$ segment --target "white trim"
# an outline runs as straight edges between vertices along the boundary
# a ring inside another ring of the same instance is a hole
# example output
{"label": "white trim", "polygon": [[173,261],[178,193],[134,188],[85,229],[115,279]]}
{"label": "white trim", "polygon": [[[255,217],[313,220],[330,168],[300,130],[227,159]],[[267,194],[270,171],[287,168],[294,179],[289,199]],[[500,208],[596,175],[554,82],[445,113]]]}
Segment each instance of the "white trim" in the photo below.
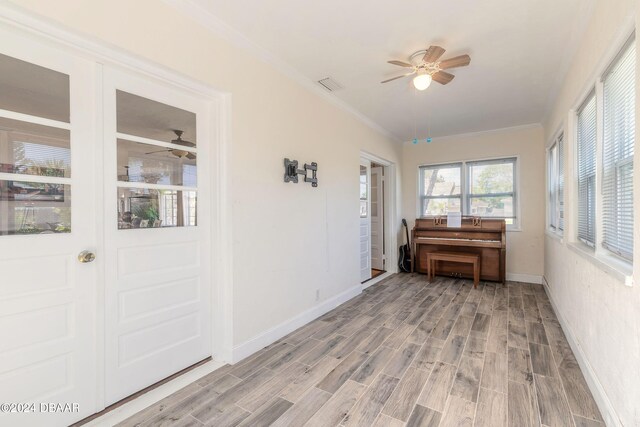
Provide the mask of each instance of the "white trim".
{"label": "white trim", "polygon": [[384,255],[386,260],[385,265],[386,271],[393,274],[398,272],[398,267],[395,259],[397,256],[396,248],[398,248],[398,232],[402,230],[398,225],[399,211],[397,182],[397,167],[395,163],[380,157],[365,150],[360,150],[360,157],[381,165],[385,167],[385,177],[386,189],[384,201],[384,227],[385,251]]}
{"label": "white trim", "polygon": [[554,311],[570,346],[577,360],[584,377],[605,422],[607,426],[623,427],[623,426],[613,406],[588,359],[571,328],[559,309],[555,301],[545,276],[543,278],[543,284]]}
{"label": "white trim", "polygon": [[135,182],[117,181],[117,186],[124,188],[147,189],[165,190],[174,191],[190,191],[197,192],[199,188],[195,187],[190,187],[178,185],[161,184],[157,184],[142,182]]}
{"label": "white trim", "polygon": [[15,181],[23,182],[46,183],[66,185],[72,185],[72,178],[57,177],[53,177],[42,175],[35,175],[12,173],[0,173],[0,180]]}
{"label": "white trim", "polygon": [[8,110],[0,109],[0,117],[44,126],[67,130],[70,130],[72,127],[70,123],[45,118],[22,113],[12,111]]}
{"label": "white trim", "polygon": [[539,284],[543,283],[543,275],[536,275],[516,273],[512,273],[506,272],[506,280],[509,281],[526,283]]}
{"label": "white trim", "polygon": [[362,284],[362,290],[364,290],[370,287],[371,286],[376,284],[388,278],[397,273],[389,272],[391,271],[386,271],[386,272],[379,276],[375,278],[371,279],[367,281]]}
{"label": "white trim", "polygon": [[198,4],[191,0],[162,0],[167,4],[181,12],[213,33],[235,46],[248,52],[253,56],[270,65],[283,74],[303,87],[355,117],[367,126],[395,141],[402,141],[400,138],[348,104],[328,92],[312,80],[259,44],[254,42]]}
{"label": "white trim", "polygon": [[148,145],[161,147],[197,153],[197,148],[172,143],[133,135],[119,132],[116,132],[116,138]]}
{"label": "white trim", "polygon": [[612,277],[626,286],[632,287],[634,283],[633,272],[633,266],[612,254],[605,251],[597,251],[580,241],[577,242],[569,242],[567,246],[573,251]]}
{"label": "white trim", "polygon": [[225,363],[215,360],[211,360],[155,388],[128,402],[85,424],[86,427],[99,426],[112,426],[121,422],[183,388],[222,367]]}
{"label": "white trim", "polygon": [[232,363],[236,363],[242,360],[265,347],[317,318],[358,295],[362,292],[362,285],[358,284],[335,296],[289,319],[234,347],[233,352]]}
{"label": "white trim", "polygon": [[[538,122],[539,123],[533,123],[500,128],[487,130],[476,131],[465,133],[453,134],[441,136],[433,136],[431,144],[439,140],[443,140],[454,138],[463,138],[479,136],[484,135],[517,131],[522,130],[534,129],[539,128],[543,128],[542,124]],[[413,140],[403,141],[403,144],[409,144],[413,145]]]}

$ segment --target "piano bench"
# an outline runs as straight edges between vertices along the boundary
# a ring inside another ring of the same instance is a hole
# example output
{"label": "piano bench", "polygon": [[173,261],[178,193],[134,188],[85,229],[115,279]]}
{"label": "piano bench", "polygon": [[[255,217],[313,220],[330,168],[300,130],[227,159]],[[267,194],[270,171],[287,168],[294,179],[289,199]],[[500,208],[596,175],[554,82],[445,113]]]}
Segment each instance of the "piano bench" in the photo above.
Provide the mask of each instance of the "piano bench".
{"label": "piano bench", "polygon": [[474,288],[477,288],[480,277],[480,255],[473,253],[436,251],[427,253],[428,278],[430,280],[436,276],[436,262],[439,261],[456,262],[473,264],[474,278]]}

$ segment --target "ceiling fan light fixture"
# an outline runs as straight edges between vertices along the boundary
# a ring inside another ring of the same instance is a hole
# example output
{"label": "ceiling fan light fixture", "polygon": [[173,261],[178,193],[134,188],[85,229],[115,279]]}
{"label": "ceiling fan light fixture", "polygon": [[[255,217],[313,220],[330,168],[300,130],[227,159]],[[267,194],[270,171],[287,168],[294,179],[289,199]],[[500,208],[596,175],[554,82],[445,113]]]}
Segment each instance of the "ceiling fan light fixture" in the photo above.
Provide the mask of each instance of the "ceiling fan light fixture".
{"label": "ceiling fan light fixture", "polygon": [[431,75],[427,73],[423,73],[416,76],[413,80],[414,87],[418,90],[422,91],[427,89],[430,85],[432,81],[432,77]]}

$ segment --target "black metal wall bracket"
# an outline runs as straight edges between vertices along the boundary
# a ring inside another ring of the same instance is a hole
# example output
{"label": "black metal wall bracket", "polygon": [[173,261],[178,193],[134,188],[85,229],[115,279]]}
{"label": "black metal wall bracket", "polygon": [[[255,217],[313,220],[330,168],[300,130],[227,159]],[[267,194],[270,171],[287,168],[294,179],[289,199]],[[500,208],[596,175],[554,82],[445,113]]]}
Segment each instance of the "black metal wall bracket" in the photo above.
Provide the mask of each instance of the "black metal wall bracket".
{"label": "black metal wall bracket", "polygon": [[[317,163],[313,162],[310,164],[304,164],[304,169],[298,169],[298,161],[285,158],[284,161],[285,171],[284,178],[284,182],[289,182],[298,183],[298,175],[304,175],[304,181],[311,183],[313,187],[317,187],[318,183],[317,178]],[[308,178],[307,171],[311,171],[311,177]]]}

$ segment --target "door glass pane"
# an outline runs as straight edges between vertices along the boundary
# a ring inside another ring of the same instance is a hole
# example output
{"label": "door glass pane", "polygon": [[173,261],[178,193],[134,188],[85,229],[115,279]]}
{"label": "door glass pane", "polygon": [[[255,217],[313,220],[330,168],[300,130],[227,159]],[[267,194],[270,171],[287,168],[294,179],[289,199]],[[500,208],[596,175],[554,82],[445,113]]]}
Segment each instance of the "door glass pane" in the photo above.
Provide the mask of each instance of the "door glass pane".
{"label": "door glass pane", "polygon": [[39,125],[0,117],[0,173],[9,173],[46,176],[61,178],[70,177],[71,161],[70,134],[68,130]]}
{"label": "door glass pane", "polygon": [[182,185],[192,187],[197,186],[196,154],[187,151],[168,149],[164,147],[118,139],[118,181],[173,185]]}
{"label": "door glass pane", "polygon": [[117,132],[167,142],[171,142],[177,139],[175,131],[182,131],[181,140],[193,143],[194,148],[197,142],[196,137],[196,114],[191,112],[123,91],[116,90],[117,112]]}
{"label": "door glass pane", "polygon": [[193,226],[197,225],[197,214],[196,209],[197,193],[193,191],[167,190],[125,188],[119,187],[118,192],[118,229],[125,229]]}
{"label": "door glass pane", "polygon": [[71,193],[69,185],[18,181],[0,181],[0,235],[15,234],[37,234],[68,233],[71,229]]}
{"label": "door glass pane", "polygon": [[461,212],[461,198],[434,198],[432,199],[424,199],[424,203],[423,210],[425,216],[431,216],[444,215],[450,212]]}
{"label": "door glass pane", "polygon": [[[119,90],[116,92],[117,112],[117,132],[150,139],[144,143],[123,139],[117,139],[117,178],[119,182],[139,183],[141,188],[118,187],[118,229],[151,228],[197,226],[197,192],[192,190],[197,184],[196,121],[196,117],[194,113]],[[169,148],[158,143],[166,143],[173,144]],[[146,184],[152,184],[155,188],[146,188]],[[157,186],[172,186],[165,189]]]}
{"label": "door glass pane", "polygon": [[4,55],[0,54],[0,109],[21,113],[68,123],[70,122],[70,107],[69,76],[59,72]]}

